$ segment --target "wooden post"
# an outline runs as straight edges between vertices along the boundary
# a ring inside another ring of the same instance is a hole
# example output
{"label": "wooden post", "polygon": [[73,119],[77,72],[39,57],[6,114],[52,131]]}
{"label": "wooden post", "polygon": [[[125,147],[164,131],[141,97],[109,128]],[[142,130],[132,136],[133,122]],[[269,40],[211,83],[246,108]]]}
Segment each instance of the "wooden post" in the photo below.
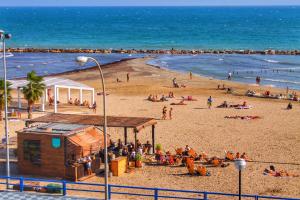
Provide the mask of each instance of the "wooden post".
{"label": "wooden post", "polygon": [[155,125],[152,125],[152,152],[154,155],[155,150],[154,152],[155,146]]}
{"label": "wooden post", "polygon": [[43,93],[43,96],[41,98],[41,111],[44,112],[45,110],[45,93]]}
{"label": "wooden post", "polygon": [[96,90],[92,89],[91,100],[91,104],[92,106],[95,101],[95,91]]}
{"label": "wooden post", "polygon": [[21,88],[19,88],[17,89],[18,99],[18,108],[21,109],[22,107],[21,102],[21,98],[20,100],[21,96],[20,98],[20,92]]}
{"label": "wooden post", "polygon": [[80,89],[80,104],[84,103],[83,102],[83,91],[84,90]]}
{"label": "wooden post", "polygon": [[71,97],[71,90],[72,89],[68,88],[67,99],[69,101]]}
{"label": "wooden post", "polygon": [[55,85],[54,88],[54,113],[57,113],[57,89]]}
{"label": "wooden post", "polygon": [[127,144],[127,127],[124,127],[124,142],[126,146]]}
{"label": "wooden post", "polygon": [[137,151],[137,135],[138,131],[136,130],[134,130],[135,144],[135,148]]}

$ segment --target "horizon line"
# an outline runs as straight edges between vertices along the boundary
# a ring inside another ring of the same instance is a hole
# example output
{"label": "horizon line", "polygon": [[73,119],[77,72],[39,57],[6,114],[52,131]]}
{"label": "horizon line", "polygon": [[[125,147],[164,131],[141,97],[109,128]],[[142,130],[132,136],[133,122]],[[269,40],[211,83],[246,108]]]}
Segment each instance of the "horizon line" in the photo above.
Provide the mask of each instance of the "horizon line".
{"label": "horizon line", "polygon": [[300,7],[300,4],[286,4],[270,5],[266,4],[254,5],[256,4],[250,5],[237,5],[231,4],[233,5],[94,5],[96,6],[90,5],[20,5],[22,6],[14,5],[0,5],[0,8],[14,8],[21,7],[19,8],[26,7]]}

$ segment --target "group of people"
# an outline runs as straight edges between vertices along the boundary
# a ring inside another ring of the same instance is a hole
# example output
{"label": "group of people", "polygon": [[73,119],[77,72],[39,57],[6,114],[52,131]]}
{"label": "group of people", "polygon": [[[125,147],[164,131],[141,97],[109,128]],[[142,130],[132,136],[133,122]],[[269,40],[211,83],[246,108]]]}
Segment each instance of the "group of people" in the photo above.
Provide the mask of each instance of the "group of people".
{"label": "group of people", "polygon": [[169,98],[173,98],[175,97],[173,92],[169,92],[169,94],[167,96],[163,94],[159,99],[158,95],[154,95],[150,94],[147,99],[148,100],[154,102],[163,102],[168,101]]}
{"label": "group of people", "polygon": [[[116,157],[123,156],[127,157],[129,161],[134,161],[136,158],[137,154],[141,155],[141,156],[145,154],[151,154],[152,146],[148,140],[145,144],[143,144],[138,140],[136,141],[136,145],[132,142],[125,144],[119,139],[117,143],[110,140],[110,144],[108,148],[108,153],[109,163],[112,159],[113,161]],[[100,152],[100,156],[103,160],[104,158],[104,150],[101,150]]]}
{"label": "group of people", "polygon": [[172,120],[172,119],[173,108],[172,107],[169,109],[169,113],[167,107],[168,106],[164,106],[162,110],[162,120],[166,120],[167,118],[167,111],[169,114],[169,119]]}
{"label": "group of people", "polygon": [[88,156],[81,158],[77,160],[77,163],[83,164],[84,166],[84,170],[86,175],[91,175],[92,173],[92,160],[91,156]]}
{"label": "group of people", "polygon": [[253,107],[249,105],[248,105],[246,101],[245,101],[241,104],[231,104],[231,105],[227,103],[229,102],[225,101],[223,103],[217,106],[217,108],[229,108],[244,109],[248,109]]}
{"label": "group of people", "polygon": [[[162,165],[173,165],[186,166],[189,172],[189,174],[194,175],[208,176],[212,175],[208,171],[206,166],[217,167],[227,167],[231,164],[229,162],[233,161],[239,158],[245,159],[247,161],[251,161],[245,152],[241,154],[238,151],[235,155],[232,151],[225,151],[225,158],[220,158],[216,156],[210,157],[204,152],[198,154],[188,145],[186,145],[185,148],[177,148],[175,154],[171,154],[169,150],[164,154],[161,147],[156,147],[155,158],[157,164]],[[196,161],[200,161],[200,165],[195,168],[194,163]]]}
{"label": "group of people", "polygon": [[274,166],[272,164],[271,166],[270,164],[269,169],[268,168],[264,169],[264,170],[263,174],[266,175],[268,175],[276,177],[299,177],[299,175],[297,174],[289,173],[288,171],[284,170],[276,170]]}
{"label": "group of people", "polygon": [[256,79],[256,84],[258,84],[259,85],[261,81],[261,77],[259,76],[257,76]]}
{"label": "group of people", "polygon": [[78,101],[77,97],[73,102],[73,100],[71,97],[68,101],[68,104],[78,106],[83,106],[88,108],[91,109],[96,113],[96,111],[97,105],[95,100],[93,104],[94,105],[90,105],[90,103],[86,100],[85,100],[81,103],[79,99]]}
{"label": "group of people", "polygon": [[174,78],[172,79],[173,87],[176,88],[181,88],[181,87],[185,88],[187,86],[183,84],[179,85],[177,82],[176,78]]}
{"label": "group of people", "polygon": [[[127,73],[126,76],[126,81],[129,82],[130,80],[130,73]],[[120,78],[119,80],[119,77],[117,77],[116,82],[118,83],[122,82]]]}

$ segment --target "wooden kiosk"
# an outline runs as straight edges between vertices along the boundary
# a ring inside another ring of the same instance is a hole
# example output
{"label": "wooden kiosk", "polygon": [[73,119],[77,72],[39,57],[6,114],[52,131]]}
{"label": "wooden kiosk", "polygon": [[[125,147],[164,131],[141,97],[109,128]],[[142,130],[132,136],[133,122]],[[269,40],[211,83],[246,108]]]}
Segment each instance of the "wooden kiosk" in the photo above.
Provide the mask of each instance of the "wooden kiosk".
{"label": "wooden kiosk", "polygon": [[[92,115],[80,115],[53,113],[27,121],[27,125],[32,127],[30,127],[18,132],[18,166],[21,174],[25,174],[64,178],[74,180],[82,180],[86,176],[84,164],[80,161],[85,157],[92,157],[92,172],[95,172],[100,166],[100,158],[96,155],[104,146],[103,132],[99,128],[103,128],[104,120],[102,116]],[[124,128],[124,140],[127,145],[127,141],[128,127],[133,129],[135,143],[137,143],[137,136],[139,131],[151,125],[152,146],[155,147],[155,130],[156,120],[152,118],[136,117],[121,117],[107,116],[107,127]]]}
{"label": "wooden kiosk", "polygon": [[31,127],[18,132],[18,166],[20,174],[26,174],[50,177],[56,177],[68,179],[75,181],[79,180],[87,175],[84,158],[91,157],[92,171],[93,172],[100,168],[100,159],[96,156],[103,145],[103,133],[95,127],[91,126],[74,124],[52,123],[46,123]]}

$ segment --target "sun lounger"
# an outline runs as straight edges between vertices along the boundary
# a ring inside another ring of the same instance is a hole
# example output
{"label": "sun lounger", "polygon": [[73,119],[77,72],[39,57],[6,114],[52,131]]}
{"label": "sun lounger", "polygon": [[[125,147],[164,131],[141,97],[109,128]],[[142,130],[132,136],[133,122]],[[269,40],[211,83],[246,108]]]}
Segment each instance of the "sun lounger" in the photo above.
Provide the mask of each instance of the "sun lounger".
{"label": "sun lounger", "polygon": [[188,105],[182,102],[180,102],[178,103],[172,103],[169,105]]}
{"label": "sun lounger", "polygon": [[191,96],[183,97],[182,95],[182,99],[185,101],[197,101],[197,99],[195,99]]}
{"label": "sun lounger", "polygon": [[247,106],[241,106],[243,105],[235,107],[235,109],[251,109],[253,107],[251,105]]}

